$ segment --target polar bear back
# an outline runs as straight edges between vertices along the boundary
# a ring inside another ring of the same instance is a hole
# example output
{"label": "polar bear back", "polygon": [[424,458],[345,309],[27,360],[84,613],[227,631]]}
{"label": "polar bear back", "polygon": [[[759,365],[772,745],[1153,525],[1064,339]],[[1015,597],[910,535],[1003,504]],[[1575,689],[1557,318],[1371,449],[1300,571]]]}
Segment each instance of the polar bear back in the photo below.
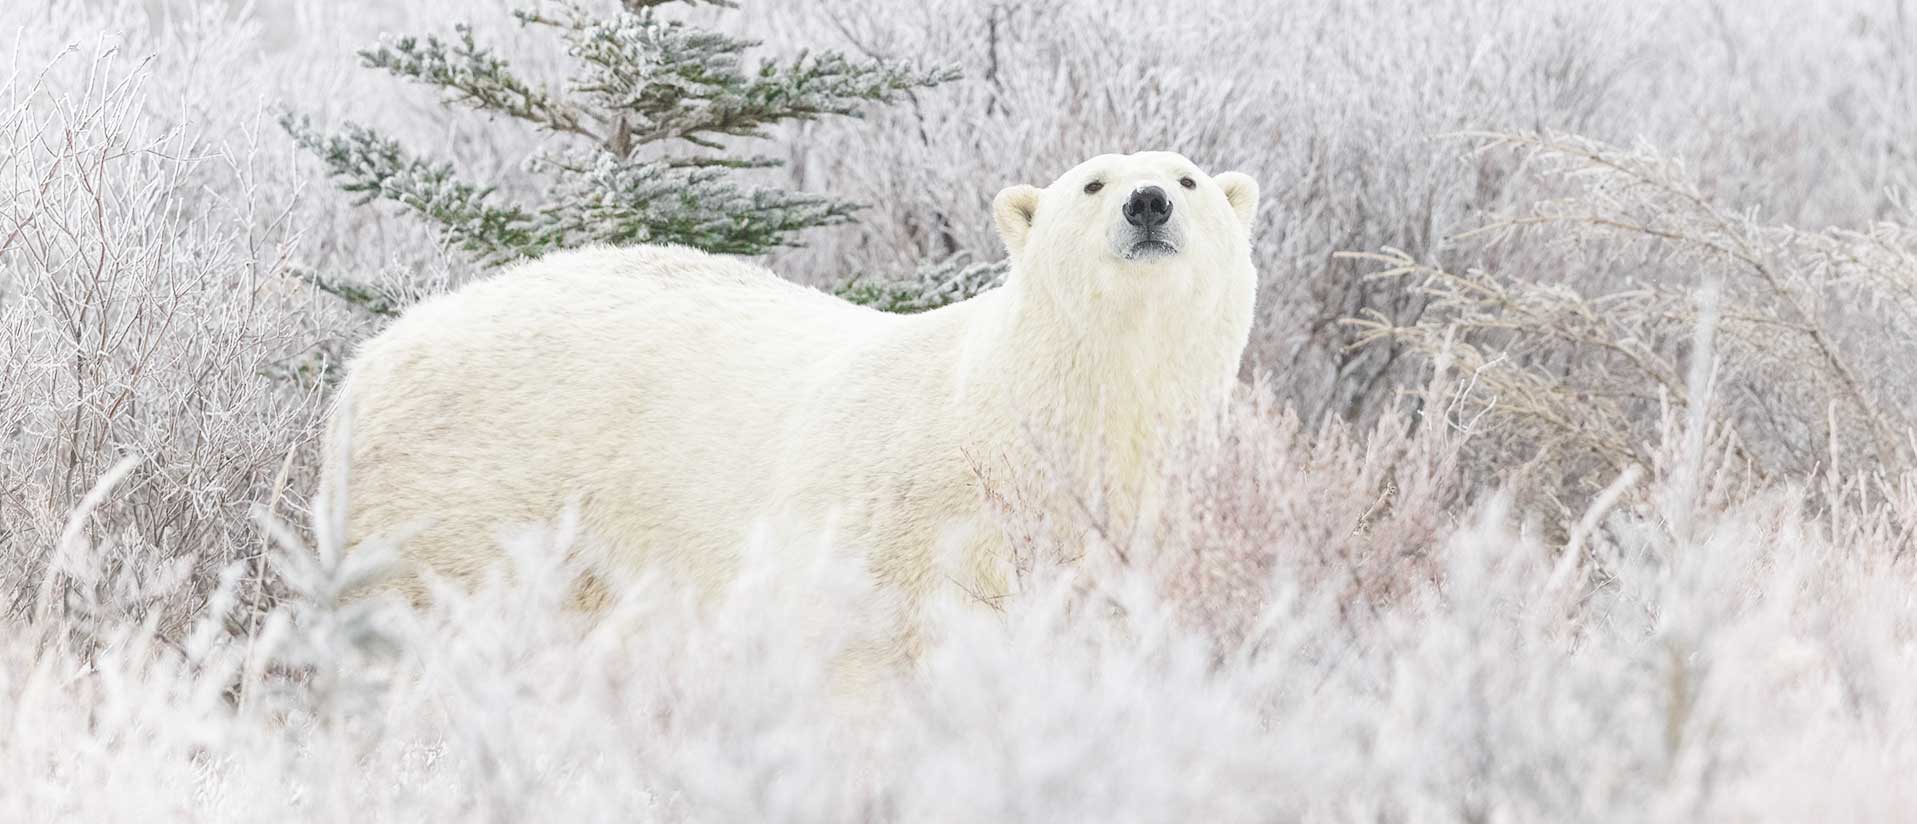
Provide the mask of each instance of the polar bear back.
{"label": "polar bear back", "polygon": [[[897,319],[793,284],[755,265],[681,248],[645,247],[630,249],[592,249],[553,255],[416,307],[361,349],[351,366],[338,421],[350,427],[349,540],[401,535],[404,560],[452,578],[474,575],[498,557],[498,541],[517,527],[551,521],[571,502],[578,505],[584,531],[704,581],[729,577],[747,528],[771,506],[778,478],[772,463],[790,449],[791,425],[784,413],[830,384],[867,341],[887,334]],[[419,582],[402,579],[398,587],[419,598]]]}

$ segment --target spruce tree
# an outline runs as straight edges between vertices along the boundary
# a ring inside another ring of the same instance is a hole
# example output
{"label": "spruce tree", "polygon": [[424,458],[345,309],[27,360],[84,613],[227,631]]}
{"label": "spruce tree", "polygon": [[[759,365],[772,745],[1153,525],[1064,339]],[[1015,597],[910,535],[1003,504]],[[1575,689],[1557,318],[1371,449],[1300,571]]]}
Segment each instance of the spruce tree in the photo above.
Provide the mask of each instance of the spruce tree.
{"label": "spruce tree", "polygon": [[[363,198],[400,203],[435,224],[449,242],[490,266],[587,244],[677,243],[719,253],[757,254],[791,243],[798,230],[848,221],[858,206],[834,198],[746,185],[740,172],[780,165],[776,159],[738,153],[738,143],[764,137],[772,124],[838,115],[856,116],[863,105],[889,103],[910,91],[954,79],[956,70],[883,60],[857,61],[831,51],[808,51],[786,60],[763,60],[749,68],[743,53],[759,44],[703,29],[658,13],[671,2],[731,7],[731,0],[624,0],[618,7],[596,12],[576,1],[515,11],[520,26],[563,39],[573,68],[557,83],[525,78],[465,24],[455,26],[451,37],[390,37],[360,55],[365,65],[441,89],[446,103],[523,122],[562,138],[530,161],[526,170],[541,179],[542,200],[535,204],[512,202],[491,185],[462,178],[451,162],[423,157],[370,127],[349,123],[330,133],[291,113],[280,121],[299,143],[317,154],[343,189]],[[352,303],[363,291],[315,277],[322,287]],[[864,286],[874,300],[892,300],[891,293]]]}

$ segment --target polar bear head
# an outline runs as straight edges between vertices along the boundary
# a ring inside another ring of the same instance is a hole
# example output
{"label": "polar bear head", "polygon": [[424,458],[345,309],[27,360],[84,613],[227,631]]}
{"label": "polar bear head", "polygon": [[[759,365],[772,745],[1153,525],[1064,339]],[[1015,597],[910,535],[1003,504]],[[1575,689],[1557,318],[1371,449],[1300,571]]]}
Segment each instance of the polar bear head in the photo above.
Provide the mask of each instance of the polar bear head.
{"label": "polar bear head", "polygon": [[1027,185],[1012,186],[997,194],[993,207],[997,226],[1014,262],[1015,278],[1065,301],[1084,305],[1084,301],[1145,300],[1168,295],[1235,294],[1246,291],[1255,275],[1251,267],[1249,231],[1257,207],[1258,185],[1248,176],[1234,171],[1211,176],[1179,153],[1156,151],[1125,155],[1101,155],[1085,161],[1042,189]]}

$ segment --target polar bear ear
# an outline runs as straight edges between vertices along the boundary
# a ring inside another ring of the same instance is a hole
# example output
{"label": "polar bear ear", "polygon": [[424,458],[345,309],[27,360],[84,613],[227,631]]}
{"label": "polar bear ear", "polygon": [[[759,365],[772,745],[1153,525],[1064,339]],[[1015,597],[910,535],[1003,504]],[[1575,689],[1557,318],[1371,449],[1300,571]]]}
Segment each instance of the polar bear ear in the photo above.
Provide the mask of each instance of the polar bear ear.
{"label": "polar bear ear", "polygon": [[1015,256],[1021,252],[1031,229],[1039,203],[1041,190],[1031,185],[1015,185],[1007,188],[998,193],[994,200],[993,210],[996,224],[1002,239],[1010,253]]}
{"label": "polar bear ear", "polygon": [[1253,178],[1240,172],[1227,172],[1216,176],[1214,180],[1223,190],[1229,202],[1242,224],[1250,227],[1255,216],[1259,197],[1259,186]]}

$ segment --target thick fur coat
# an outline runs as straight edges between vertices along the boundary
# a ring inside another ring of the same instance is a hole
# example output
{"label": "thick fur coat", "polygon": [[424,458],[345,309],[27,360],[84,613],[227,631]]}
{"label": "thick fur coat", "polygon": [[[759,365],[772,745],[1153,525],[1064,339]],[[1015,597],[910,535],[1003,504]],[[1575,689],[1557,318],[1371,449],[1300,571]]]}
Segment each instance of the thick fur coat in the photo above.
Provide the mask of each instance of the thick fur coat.
{"label": "thick fur coat", "polygon": [[346,487],[349,541],[403,535],[398,590],[423,598],[420,572],[465,579],[500,561],[499,537],[517,525],[555,520],[570,505],[595,560],[630,569],[653,566],[716,589],[737,572],[747,542],[826,542],[868,572],[885,614],[870,616],[885,658],[914,653],[916,616],[927,599],[948,586],[988,595],[1003,587],[1004,541],[981,502],[980,468],[1032,466],[1035,437],[1064,448],[1075,470],[1102,478],[1123,504],[1135,504],[1167,433],[1232,387],[1252,320],[1255,283],[1248,232],[1256,206],[1257,184],[1242,174],[1207,175],[1176,153],[1091,158],[1044,189],[1015,185],[996,196],[993,216],[1013,261],[1006,285],[967,301],[911,317],[879,313],[794,284],[750,263],[676,247],[598,248],[555,254],[416,306],[356,353],[335,418],[350,446],[328,471]]}

